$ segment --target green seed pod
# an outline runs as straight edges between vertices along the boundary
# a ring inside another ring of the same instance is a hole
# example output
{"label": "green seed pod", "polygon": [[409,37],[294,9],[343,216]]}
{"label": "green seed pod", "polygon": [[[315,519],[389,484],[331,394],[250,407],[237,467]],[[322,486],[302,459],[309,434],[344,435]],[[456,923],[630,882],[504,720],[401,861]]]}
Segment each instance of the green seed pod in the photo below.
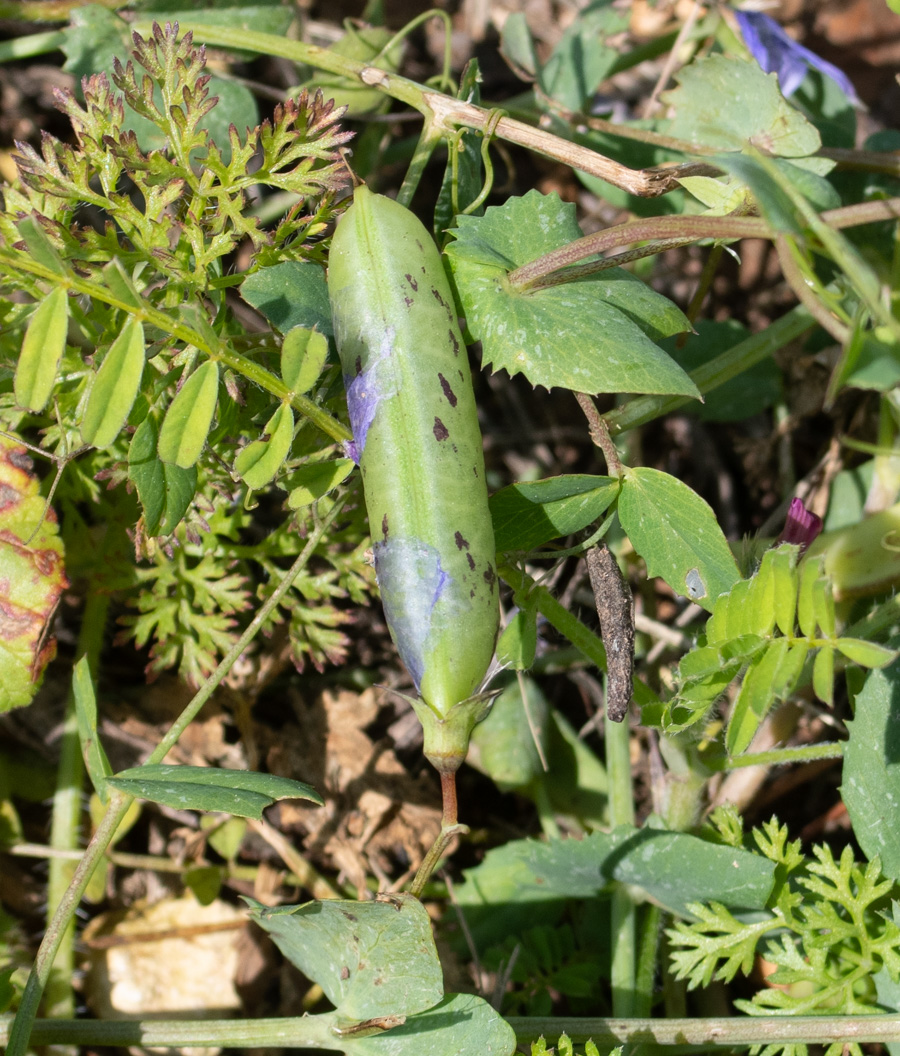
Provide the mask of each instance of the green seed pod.
{"label": "green seed pod", "polygon": [[467,357],[458,326],[452,295],[436,248],[423,225],[403,206],[360,186],[332,241],[328,280],[336,340],[341,357],[354,439],[347,452],[360,464],[372,534],[376,571],[389,630],[421,696],[416,709],[425,726],[427,755],[441,771],[455,771],[464,757],[471,728],[487,711],[484,698],[475,698],[492,658],[498,626],[498,592],[492,523],[488,507],[480,431]]}

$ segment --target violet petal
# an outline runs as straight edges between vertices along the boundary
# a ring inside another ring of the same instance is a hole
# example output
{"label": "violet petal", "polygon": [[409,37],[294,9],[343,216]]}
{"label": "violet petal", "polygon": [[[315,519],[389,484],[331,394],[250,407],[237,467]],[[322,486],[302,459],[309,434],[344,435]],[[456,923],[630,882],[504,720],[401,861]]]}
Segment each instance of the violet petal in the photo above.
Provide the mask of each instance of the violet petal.
{"label": "violet petal", "polygon": [[799,544],[805,548],[821,533],[823,526],[822,519],[817,515],[805,507],[801,499],[795,497],[791,501],[784,529],[777,542]]}

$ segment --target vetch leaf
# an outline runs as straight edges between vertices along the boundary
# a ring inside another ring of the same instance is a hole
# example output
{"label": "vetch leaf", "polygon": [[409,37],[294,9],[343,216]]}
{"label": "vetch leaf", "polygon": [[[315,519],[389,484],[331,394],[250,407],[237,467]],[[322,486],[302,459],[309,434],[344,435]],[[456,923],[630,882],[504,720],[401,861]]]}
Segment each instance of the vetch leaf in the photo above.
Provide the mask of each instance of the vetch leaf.
{"label": "vetch leaf", "polygon": [[[664,93],[661,97],[675,113],[666,133],[696,145],[740,151],[749,143],[769,153],[784,157],[804,157],[814,153],[822,146],[818,131],[801,113],[786,101],[779,90],[777,76],[766,74],[754,63],[721,54],[714,54],[683,66],[676,76],[678,87]],[[722,105],[722,99],[728,99],[728,105]]]}
{"label": "vetch leaf", "polygon": [[799,577],[796,567],[799,547],[791,544],[784,544],[769,551],[772,555],[771,564],[774,580],[774,597],[773,601],[776,625],[782,634],[790,636],[794,633]]}
{"label": "vetch leaf", "polygon": [[502,665],[518,671],[530,669],[533,664],[536,650],[537,634],[537,611],[534,607],[515,611],[499,638],[496,650],[497,661]]}
{"label": "vetch leaf", "polygon": [[400,894],[383,901],[360,902],[340,900],[311,902],[307,904],[269,908],[248,898],[252,918],[269,934],[287,958],[306,976],[319,984],[340,1015],[354,1022],[385,1015],[410,1015],[434,1007],[443,997],[442,972],[432,934],[430,918],[421,903],[410,895]]}
{"label": "vetch leaf", "polygon": [[556,539],[578,531],[597,520],[603,515],[618,495],[619,485],[616,478],[578,474],[559,476],[540,481],[516,483],[502,489],[491,496],[489,502],[498,552],[529,550]]}
{"label": "vetch leaf", "polygon": [[816,631],[816,608],[815,599],[816,583],[820,580],[822,564],[821,559],[808,558],[800,564],[800,580],[798,593],[797,620],[801,633],[807,638],[814,638]]}
{"label": "vetch leaf", "polygon": [[667,393],[700,397],[697,389],[686,373],[653,342],[690,327],[678,308],[622,269],[611,269],[580,281],[529,292],[512,291],[507,284],[507,273],[582,236],[572,207],[555,196],[532,191],[520,198],[511,198],[501,207],[488,208],[483,217],[459,216],[455,240],[446,250],[471,335],[482,342],[484,363],[513,375],[522,372],[533,385],[558,386],[586,393],[614,392]]}
{"label": "vetch leaf", "polygon": [[68,276],[68,270],[65,263],[58,254],[54,246],[37,220],[36,216],[27,216],[16,224],[17,229],[25,243],[29,254],[35,261],[50,269],[60,276]]}
{"label": "vetch leaf", "polygon": [[900,809],[900,724],[896,721],[900,710],[900,664],[895,663],[890,668],[870,672],[855,702],[855,718],[848,722],[849,738],[844,753],[841,795],[850,816],[854,834],[867,858],[880,857],[884,875],[900,881],[900,826],[896,823]]}
{"label": "vetch leaf", "polygon": [[291,509],[298,509],[310,505],[342,483],[355,468],[355,462],[349,457],[305,464],[299,468],[284,485],[289,491],[288,504]]}
{"label": "vetch leaf", "polygon": [[830,644],[825,644],[818,649],[813,664],[813,689],[817,697],[829,706],[833,704],[834,670],[834,647]]}
{"label": "vetch leaf", "polygon": [[134,317],[129,317],[106,355],[93,383],[81,427],[82,440],[98,448],[104,448],[113,443],[126,422],[138,393],[145,361],[145,343],[142,323]]}
{"label": "vetch leaf", "polygon": [[618,503],[618,513],[622,526],[638,553],[645,559],[649,576],[660,576],[679,594],[686,595],[709,611],[718,596],[731,589],[740,578],[738,567],[712,510],[706,502],[685,484],[668,474],[645,467],[626,470]]}
{"label": "vetch leaf", "polygon": [[65,346],[68,324],[68,298],[65,289],[58,287],[53,289],[37,307],[32,315],[27,327],[15,373],[14,390],[16,402],[21,406],[33,412],[40,412],[47,403],[55,383],[60,362]]}
{"label": "vetch leaf", "polygon": [[731,756],[743,753],[748,748],[762,721],[768,713],[779,691],[781,674],[789,649],[787,638],[776,638],[768,644],[767,648],[751,662],[734,704],[726,735],[726,749]]}
{"label": "vetch leaf", "polygon": [[321,806],[323,802],[321,796],[310,786],[302,782],[267,774],[218,768],[155,764],[126,769],[107,779],[109,785],[130,795],[180,809],[215,811],[262,820],[262,811],[278,800],[293,798],[310,800]]}
{"label": "vetch leaf", "polygon": [[881,668],[892,662],[897,657],[897,652],[877,643],[858,639],[841,637],[835,640],[834,645],[841,653],[854,663],[867,668]]}
{"label": "vetch leaf", "polygon": [[542,754],[546,759],[549,749],[552,722],[550,705],[535,681],[529,678],[520,680],[528,699],[528,715],[525,714],[519,679],[507,676],[507,685],[494,702],[488,716],[475,726],[471,736],[468,763],[491,778],[502,791],[524,790],[543,775]]}
{"label": "vetch leaf", "polygon": [[294,422],[292,408],[286,403],[282,403],[271,417],[265,428],[263,438],[252,442],[238,452],[234,464],[235,471],[251,489],[259,489],[268,484],[275,476],[288,456],[293,439]]}
{"label": "vetch leaf", "polygon": [[7,436],[0,435],[0,712],[28,704],[37,690],[46,666],[56,653],[56,640],[49,635],[51,621],[62,592],[69,585],[64,570],[64,552],[54,512],[39,493],[39,483],[25,449]]}
{"label": "vetch leaf", "polygon": [[193,466],[199,458],[210,430],[218,396],[218,363],[208,360],[200,365],[184,383],[169,407],[160,431],[158,450],[159,457],[162,461],[187,469]]}
{"label": "vetch leaf", "polygon": [[322,333],[301,327],[294,327],[285,334],[281,354],[281,373],[283,381],[293,393],[300,394],[308,392],[318,380],[326,363],[328,352],[328,342]]}
{"label": "vetch leaf", "polygon": [[83,656],[77,662],[73,671],[72,686],[76,709],[76,715],[80,742],[87,770],[94,788],[102,803],[107,803],[106,780],[113,772],[99,736],[97,725],[97,707],[93,681],[87,658]]}

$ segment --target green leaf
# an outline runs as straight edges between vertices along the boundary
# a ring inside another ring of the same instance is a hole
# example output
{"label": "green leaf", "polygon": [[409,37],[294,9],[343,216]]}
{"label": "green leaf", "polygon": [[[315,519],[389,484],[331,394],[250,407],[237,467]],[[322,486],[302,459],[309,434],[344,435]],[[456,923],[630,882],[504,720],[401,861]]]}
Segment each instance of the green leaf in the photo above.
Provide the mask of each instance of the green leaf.
{"label": "green leaf", "polygon": [[455,239],[446,250],[471,335],[482,342],[484,363],[513,375],[522,372],[533,385],[558,386],[585,393],[620,392],[680,394],[699,397],[698,389],[682,369],[653,342],[688,328],[687,320],[676,306],[622,269],[611,269],[580,281],[530,292],[511,291],[506,281],[509,272],[580,237],[573,205],[561,202],[557,196],[532,192],[486,210],[484,217],[459,216]]}
{"label": "green leaf", "polygon": [[182,874],[182,879],[186,886],[190,889],[201,906],[209,905],[217,898],[221,890],[226,871],[222,866],[211,865],[209,866],[196,866],[186,869]]}
{"label": "green leaf", "polygon": [[618,503],[618,512],[622,526],[638,553],[646,562],[649,576],[661,576],[676,593],[688,596],[709,611],[719,596],[731,589],[740,578],[738,567],[712,510],[706,502],[686,485],[670,475],[647,467],[626,470]]}
{"label": "green leaf", "polygon": [[817,697],[829,706],[833,705],[834,673],[834,647],[830,644],[825,644],[817,650],[813,664],[813,689]]}
{"label": "green leaf", "polygon": [[349,1037],[340,1039],[340,1044],[350,1056],[459,1056],[471,1054],[482,1056],[512,1056],[516,1051],[516,1036],[511,1026],[482,998],[468,994],[450,994],[431,1008],[407,1019],[405,1023],[381,1034],[357,1039]]}
{"label": "green leaf", "polygon": [[433,939],[430,918],[419,901],[406,893],[380,901],[362,902],[335,900],[269,908],[248,898],[252,918],[269,933],[283,954],[308,978],[318,983],[339,1014],[357,1022],[383,1015],[411,1015],[433,1007],[443,996],[442,970]]}
{"label": "green leaf", "polygon": [[312,787],[302,782],[267,774],[218,768],[152,764],[121,771],[106,781],[109,785],[130,795],[180,809],[215,811],[261,820],[263,810],[282,799],[306,799],[322,806],[323,799]]}
{"label": "green leaf", "polygon": [[661,98],[675,113],[667,130],[668,134],[696,145],[739,151],[749,143],[768,153],[784,157],[802,157],[815,153],[822,144],[818,132],[801,114],[785,100],[779,88],[777,74],[765,74],[756,63],[721,54],[713,54],[683,66],[676,76],[678,87],[662,94]]}
{"label": "green leaf", "polygon": [[540,481],[511,484],[492,495],[489,502],[498,552],[529,550],[578,531],[597,520],[603,515],[618,495],[619,485],[616,478],[578,474],[559,476]]}
{"label": "green leaf", "polygon": [[157,425],[152,415],[148,415],[135,431],[129,450],[128,475],[137,490],[143,511],[144,528],[148,536],[166,536],[172,533],[186,512],[195,494],[197,485],[197,468],[184,469],[161,461],[157,456]]}
{"label": "green leaf", "polygon": [[283,486],[289,490],[288,504],[291,509],[299,509],[311,504],[338,486],[348,477],[355,467],[355,463],[349,457],[306,464],[295,471]]}
{"label": "green leaf", "polygon": [[68,325],[68,298],[65,289],[57,286],[38,305],[29,320],[15,372],[14,391],[17,404],[34,412],[42,411],[54,387],[61,358],[65,347]]}
{"label": "green leaf", "polygon": [[600,84],[607,77],[619,58],[619,48],[606,42],[608,37],[627,31],[631,14],[626,10],[619,10],[610,5],[593,3],[583,8],[566,30],[550,56],[538,72],[538,82],[543,93],[569,110],[583,112],[592,100]]}
{"label": "green leaf", "polygon": [[333,336],[331,313],[324,269],[318,264],[288,261],[258,270],[246,278],[240,288],[241,297],[262,313],[271,324],[284,334],[299,326],[310,330],[315,329],[328,336]]}
{"label": "green leaf", "polygon": [[776,625],[783,635],[793,636],[796,613],[799,578],[796,566],[800,547],[790,544],[783,544],[767,552],[773,555],[770,560],[774,579],[774,596],[773,601]]}
{"label": "green leaf", "polygon": [[499,638],[496,649],[497,662],[503,666],[519,671],[530,669],[534,661],[537,639],[537,608],[527,608],[515,611]]}
{"label": "green leaf", "polygon": [[56,249],[39,223],[36,216],[28,216],[17,222],[16,227],[26,245],[29,255],[38,263],[51,270],[61,277],[68,277],[68,270],[65,263],[58,254]]}
{"label": "green leaf", "polygon": [[285,334],[281,354],[281,374],[283,380],[292,393],[301,394],[308,392],[318,380],[325,366],[328,353],[328,344],[326,338],[320,332],[302,327],[294,327]]}
{"label": "green leaf", "polygon": [[6,435],[0,435],[0,610],[3,632],[0,636],[0,712],[30,703],[40,684],[44,669],[56,653],[56,641],[50,634],[51,622],[63,590],[68,586],[64,568],[64,548],[58,533],[56,515],[39,493],[39,481],[31,469],[31,462],[24,448]]}
{"label": "green leaf", "polygon": [[85,443],[102,449],[112,444],[127,421],[140,387],[145,360],[145,343],[143,327],[140,321],[134,317],[129,317],[107,353],[93,383],[81,427],[81,435]]}
{"label": "green leaf", "polygon": [[809,555],[800,565],[800,579],[798,592],[797,615],[797,620],[800,630],[804,637],[811,639],[816,636],[815,599],[816,583],[821,579],[822,561]]}
{"label": "green leaf", "polygon": [[106,779],[114,773],[99,737],[97,726],[97,707],[93,681],[88,662],[86,657],[81,657],[73,669],[72,688],[75,705],[79,737],[87,771],[96,792],[102,803],[107,803]]}
{"label": "green leaf", "polygon": [[160,431],[158,450],[159,457],[163,462],[175,465],[183,469],[192,468],[199,458],[210,430],[218,396],[218,364],[208,359],[185,381],[169,407]]}
{"label": "green leaf", "polygon": [[879,644],[859,639],[842,637],[835,640],[834,645],[841,653],[854,663],[867,668],[881,668],[892,662],[897,656],[897,651],[888,648]]}
{"label": "green leaf", "polygon": [[796,208],[786,193],[755,158],[738,154],[715,156],[711,161],[740,180],[752,193],[764,218],[778,231],[796,233],[801,232],[804,226]]}
{"label": "green leaf", "polygon": [[287,458],[293,441],[294,422],[292,409],[288,403],[281,403],[265,427],[263,439],[253,441],[238,452],[234,464],[235,471],[251,489],[261,489],[272,481]]}
{"label": "green leaf", "polygon": [[528,699],[528,716],[525,712],[518,679],[511,678],[484,720],[475,726],[471,736],[468,763],[483,773],[487,774],[502,791],[523,790],[543,775],[542,753],[546,759],[550,737],[550,705],[537,684],[527,677],[522,680]]}
{"label": "green leaf", "polygon": [[782,673],[789,649],[787,638],[777,638],[769,643],[766,649],[755,657],[749,666],[734,704],[726,735],[726,749],[731,756],[741,754],[748,748],[762,721],[768,713],[780,690]]}
{"label": "green leaf", "polygon": [[[445,242],[445,232],[453,225],[457,211],[462,211],[468,208],[482,192],[484,167],[481,152],[483,137],[474,129],[460,129],[461,141],[455,158],[449,152],[440,190],[435,206],[433,231],[440,245]],[[457,98],[463,101],[477,106],[481,104],[480,86],[482,79],[478,58],[472,58],[467,63],[460,77]],[[503,33],[515,17],[516,13],[512,13],[504,24]],[[483,214],[483,206],[476,210],[477,215]]]}

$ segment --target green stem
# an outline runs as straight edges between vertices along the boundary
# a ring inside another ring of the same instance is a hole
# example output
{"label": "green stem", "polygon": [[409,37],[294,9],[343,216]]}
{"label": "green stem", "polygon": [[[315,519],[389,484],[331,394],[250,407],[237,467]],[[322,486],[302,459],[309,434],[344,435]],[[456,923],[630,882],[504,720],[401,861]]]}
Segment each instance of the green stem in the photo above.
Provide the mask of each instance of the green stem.
{"label": "green stem", "polygon": [[411,200],[434,151],[442,139],[442,133],[435,130],[433,123],[427,117],[408,168],[402,185],[397,196],[397,201],[404,206],[409,207]]}
{"label": "green stem", "polygon": [[[49,924],[34,961],[9,1037],[7,1056],[25,1056],[40,1001],[65,931],[96,867],[102,858],[133,798],[119,792],[112,792],[107,810],[75,871],[70,885],[61,900]],[[326,533],[343,509],[344,501],[336,500],[321,522],[314,527],[302,551],[277,587],[201,689],[197,692],[148,759],[148,763],[160,763],[262,627],[270,614],[285,596],[295,578],[305,566]]]}
{"label": "green stem", "polygon": [[[804,306],[799,305],[763,330],[751,336],[692,372],[690,376],[702,394],[710,392],[772,355],[779,349],[812,329],[816,322]],[[691,401],[692,397],[678,396],[638,396],[604,416],[610,432],[613,436],[663,416]]]}
{"label": "green stem", "polygon": [[660,927],[662,916],[660,907],[649,903],[643,907],[640,922],[637,963],[635,975],[635,987],[633,1011],[634,1016],[648,1017],[652,1008],[658,960],[660,940]]}
{"label": "green stem", "polygon": [[[54,796],[51,826],[50,847],[55,850],[69,851],[77,849],[79,844],[84,772],[74,696],[70,691],[65,715],[56,790]],[[45,1007],[47,1014],[57,1016],[74,1014],[74,999],[72,984],[74,965],[74,919],[63,932],[61,944],[47,985]],[[89,588],[79,636],[78,657],[86,656],[92,671],[96,671],[101,649],[110,595]],[[75,864],[63,858],[52,858],[49,863],[47,897],[49,926],[53,910],[61,901],[73,878]]]}
{"label": "green stem", "polygon": [[145,302],[137,309],[134,304],[122,301],[101,284],[70,273],[61,275],[22,252],[0,248],[0,268],[4,265],[14,272],[24,272],[70,291],[81,294],[120,310],[137,319],[160,329],[168,335],[196,348],[213,360],[220,362],[280,400],[288,401],[292,407],[336,441],[346,441],[352,438],[349,430],[307,397],[292,393],[281,379],[253,361],[236,353],[223,340],[212,346],[203,335]]}
{"label": "green stem", "polygon": [[[4,63],[45,54],[60,49],[66,43],[67,37],[65,32],[56,30],[19,37],[8,40],[0,41],[0,63]],[[0,18],[11,17],[22,19],[21,13],[13,15],[6,13],[11,7],[18,12],[22,5],[17,3],[11,5],[0,3]]]}
{"label": "green stem", "polygon": [[807,746],[771,750],[746,754],[732,758],[727,757],[703,761],[711,771],[724,771],[751,766],[766,766],[790,764],[825,759],[838,759],[844,756],[845,742],[826,742]]}
{"label": "green stem", "polygon": [[[613,1011],[618,1018],[632,1015],[635,992],[636,962],[635,924],[636,906],[628,888],[618,883],[613,890],[611,901],[611,939],[612,943],[611,980]],[[607,714],[604,726],[605,732],[606,761],[609,778],[609,806],[610,824],[613,829],[621,825],[634,826],[635,818],[630,753],[630,727],[628,722],[613,722]]]}
{"label": "green stem", "polygon": [[[893,1042],[900,1036],[900,1014],[877,1014],[848,1016],[741,1016],[663,1019],[606,1017],[587,1018],[553,1017],[507,1017],[520,1046],[526,1046],[541,1035],[555,1038],[566,1032],[573,1044],[582,1045],[592,1039],[598,1047],[627,1043],[647,1045],[660,1056],[677,1056],[681,1053],[771,1044],[811,1044]],[[96,1046],[204,1046],[268,1048],[339,1048],[336,1012],[312,1016],[256,1019],[141,1021],[44,1020],[34,1024],[34,1045],[65,1043]],[[0,1017],[0,1044],[13,1037],[8,1032],[10,1016]]]}

